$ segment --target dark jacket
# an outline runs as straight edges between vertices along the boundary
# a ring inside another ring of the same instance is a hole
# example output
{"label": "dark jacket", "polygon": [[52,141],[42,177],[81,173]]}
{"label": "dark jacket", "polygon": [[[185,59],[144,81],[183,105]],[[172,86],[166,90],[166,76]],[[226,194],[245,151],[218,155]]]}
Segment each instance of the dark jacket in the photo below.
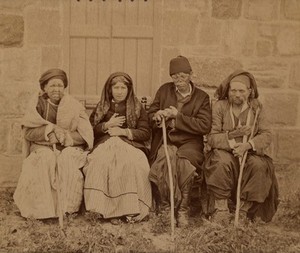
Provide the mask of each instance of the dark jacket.
{"label": "dark jacket", "polygon": [[[175,129],[168,129],[168,138],[170,143],[178,147],[178,151],[177,153],[180,157],[187,158],[196,168],[201,166],[203,159],[203,135],[210,133],[212,117],[211,114],[210,102],[208,94],[201,90],[195,87],[195,85],[191,82],[192,89],[191,98],[182,107],[175,120]],[[171,106],[177,107],[177,99],[175,86],[172,81],[161,86],[157,92],[153,102],[150,107],[149,112],[149,119],[152,125],[153,130],[152,139],[152,143],[149,158],[150,165],[154,162],[159,148],[162,144],[162,130],[156,127],[155,123],[152,119],[153,115],[159,110],[167,108]]]}

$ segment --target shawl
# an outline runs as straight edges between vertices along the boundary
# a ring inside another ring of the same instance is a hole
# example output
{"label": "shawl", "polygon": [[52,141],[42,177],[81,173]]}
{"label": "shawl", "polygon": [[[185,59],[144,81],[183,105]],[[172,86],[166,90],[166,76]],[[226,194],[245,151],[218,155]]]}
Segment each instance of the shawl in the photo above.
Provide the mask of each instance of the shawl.
{"label": "shawl", "polygon": [[250,87],[252,90],[250,97],[250,99],[254,99],[258,98],[259,94],[257,89],[257,85],[254,76],[250,73],[241,69],[235,71],[226,78],[219,86],[215,92],[214,96],[219,100],[224,100],[228,99],[228,94],[230,86],[230,81],[235,77],[239,75],[245,75],[249,77],[250,81]]}
{"label": "shawl", "polygon": [[[67,94],[65,94],[61,100],[58,107],[57,116],[57,125],[62,128],[66,130],[73,131],[77,130],[82,137],[88,144],[88,149],[92,149],[93,145],[93,131],[89,121],[88,116],[85,111],[85,109],[79,101]],[[28,107],[24,116],[21,122],[21,126],[24,132],[24,127],[29,128],[34,128],[38,127],[53,124],[45,119],[37,112],[36,108],[38,101],[38,97],[42,94],[35,94],[29,103]],[[30,142],[23,138],[23,145],[22,152],[25,159],[29,154]],[[49,142],[45,142],[44,144],[49,144]]]}
{"label": "shawl", "polygon": [[90,117],[90,121],[93,127],[97,125],[106,115],[110,107],[110,102],[112,98],[111,95],[112,79],[118,76],[124,76],[129,83],[128,85],[128,92],[126,100],[126,116],[127,124],[129,128],[135,128],[138,120],[140,116],[141,104],[138,99],[135,95],[133,89],[133,83],[131,77],[127,74],[123,72],[115,72],[109,76],[102,91],[101,98],[95,109],[93,111]]}

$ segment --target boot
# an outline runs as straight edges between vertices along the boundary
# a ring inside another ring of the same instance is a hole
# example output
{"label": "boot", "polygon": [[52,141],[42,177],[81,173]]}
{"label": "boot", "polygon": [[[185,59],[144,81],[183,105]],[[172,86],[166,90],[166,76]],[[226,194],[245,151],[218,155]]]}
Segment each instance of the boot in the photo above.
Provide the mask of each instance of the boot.
{"label": "boot", "polygon": [[229,225],[230,221],[230,214],[228,206],[228,200],[226,199],[215,199],[215,211],[213,215],[212,216],[212,222],[225,226]]}
{"label": "boot", "polygon": [[181,192],[182,200],[178,210],[177,225],[179,227],[184,227],[188,226],[189,222],[188,220],[189,218],[189,207],[190,193],[191,187],[193,183],[193,179],[190,180],[190,181],[185,184],[185,185],[181,190]]}

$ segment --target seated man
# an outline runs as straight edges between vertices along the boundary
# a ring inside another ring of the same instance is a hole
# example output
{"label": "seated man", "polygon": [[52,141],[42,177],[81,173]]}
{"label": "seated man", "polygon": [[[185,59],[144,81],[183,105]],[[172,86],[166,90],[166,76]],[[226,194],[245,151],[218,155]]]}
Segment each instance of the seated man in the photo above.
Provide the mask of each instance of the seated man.
{"label": "seated man", "polygon": [[161,206],[165,211],[169,206],[170,194],[167,163],[165,157],[161,125],[163,116],[166,119],[168,150],[171,162],[173,175],[175,207],[178,212],[177,223],[178,226],[186,226],[188,223],[188,203],[190,190],[196,171],[200,170],[204,159],[203,150],[203,135],[209,133],[211,126],[211,113],[209,97],[205,92],[195,87],[191,80],[192,70],[188,59],[182,56],[178,56],[170,61],[170,75],[173,81],[166,83],[160,87],[156,94],[155,98],[149,109],[149,116],[153,129],[153,136],[149,160],[151,168],[149,177],[153,187],[154,197],[159,200]]}
{"label": "seated man", "polygon": [[[212,218],[219,223],[228,224],[230,217],[228,206],[228,200],[231,198],[234,204],[236,201],[236,192],[241,160],[244,153],[248,151],[247,159],[245,165],[242,177],[240,214],[243,221],[247,222],[247,218],[253,219],[256,215],[261,217],[266,222],[271,220],[276,211],[278,203],[278,188],[273,166],[272,159],[265,154],[264,150],[270,145],[272,138],[270,127],[266,118],[264,109],[258,99],[258,92],[256,82],[252,74],[242,70],[237,70],[224,80],[217,90],[216,94],[218,101],[213,104],[212,113],[213,117],[212,128],[211,132],[208,136],[208,143],[212,149],[208,155],[204,167],[204,172],[208,190],[213,196],[215,200],[215,212]],[[249,139],[253,126],[253,138]],[[257,118],[255,123],[255,116],[257,113]]]}

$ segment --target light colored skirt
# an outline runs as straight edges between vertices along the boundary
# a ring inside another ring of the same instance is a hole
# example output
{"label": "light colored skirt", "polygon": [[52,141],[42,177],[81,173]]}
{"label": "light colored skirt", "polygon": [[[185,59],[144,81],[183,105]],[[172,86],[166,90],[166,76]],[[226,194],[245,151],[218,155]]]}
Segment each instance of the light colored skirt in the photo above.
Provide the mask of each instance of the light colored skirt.
{"label": "light colored skirt", "polygon": [[23,162],[22,170],[16,190],[14,194],[14,200],[20,211],[23,217],[40,219],[58,217],[58,189],[60,189],[60,203],[63,213],[72,213],[79,210],[83,196],[83,186],[84,182],[82,173],[80,170],[86,163],[87,152],[84,152],[81,148],[71,147],[66,148],[56,156],[51,147],[42,146],[41,147],[32,152]]}
{"label": "light colored skirt", "polygon": [[145,154],[140,150],[125,142],[118,137],[112,137],[98,146],[88,157],[88,162],[83,171],[85,175],[84,196],[86,208],[89,211],[100,213],[104,218],[108,218],[135,215],[137,220],[141,220],[148,215],[152,203],[151,186],[148,177],[150,168]]}

